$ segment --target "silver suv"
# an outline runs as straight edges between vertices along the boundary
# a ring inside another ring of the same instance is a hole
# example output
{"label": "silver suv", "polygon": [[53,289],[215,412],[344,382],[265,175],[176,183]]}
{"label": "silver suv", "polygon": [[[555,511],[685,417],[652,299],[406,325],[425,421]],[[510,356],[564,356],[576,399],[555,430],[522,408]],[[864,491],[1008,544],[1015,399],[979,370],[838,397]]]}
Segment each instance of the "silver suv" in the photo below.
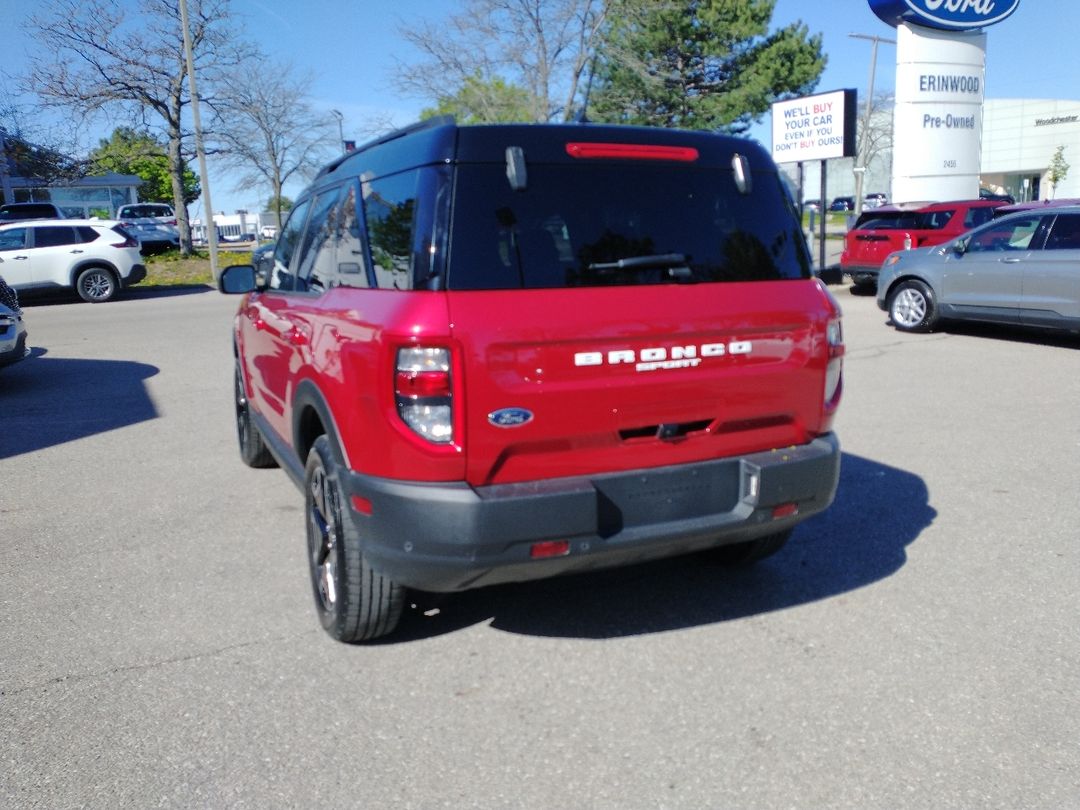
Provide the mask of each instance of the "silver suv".
{"label": "silver suv", "polygon": [[139,241],[117,222],[104,220],[69,219],[65,220],[32,220],[0,224],[0,271],[16,291],[74,289],[84,301],[95,303],[111,300],[121,288],[140,282],[146,275],[146,268],[142,261]]}
{"label": "silver suv", "polygon": [[890,253],[883,263],[878,280],[877,303],[898,330],[920,332],[933,330],[941,320],[972,320],[1018,326],[1080,331],[1080,206],[1041,207],[1001,217],[939,246]]}
{"label": "silver suv", "polygon": [[16,292],[0,276],[0,367],[9,365],[22,359],[30,353],[27,345],[27,330],[24,323]]}
{"label": "silver suv", "polygon": [[179,233],[173,208],[167,204],[157,203],[138,203],[121,206],[117,212],[117,218],[130,233],[139,239],[143,252],[148,255],[166,250],[179,248]]}

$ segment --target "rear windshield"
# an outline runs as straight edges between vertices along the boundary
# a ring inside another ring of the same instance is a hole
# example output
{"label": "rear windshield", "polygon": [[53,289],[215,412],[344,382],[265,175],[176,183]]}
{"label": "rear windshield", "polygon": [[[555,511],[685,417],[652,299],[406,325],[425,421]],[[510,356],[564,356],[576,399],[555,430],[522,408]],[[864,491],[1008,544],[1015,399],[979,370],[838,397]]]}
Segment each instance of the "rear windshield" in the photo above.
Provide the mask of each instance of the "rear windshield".
{"label": "rear windshield", "polygon": [[459,165],[456,175],[447,286],[452,289],[545,288],[701,282],[746,281],[807,278],[811,267],[799,223],[775,173],[755,173],[749,195],[738,192],[731,171],[666,164],[599,163],[568,165],[528,165],[526,189],[512,190],[503,165]]}
{"label": "rear windshield", "polygon": [[[889,230],[938,230],[944,228],[956,213],[956,209],[944,209],[946,210],[895,212],[877,213],[873,212],[865,213],[857,221],[855,229],[876,231]],[[992,208],[971,208],[967,218],[972,221],[964,224],[970,227],[989,220]]]}
{"label": "rear windshield", "polygon": [[143,218],[166,217],[172,216],[172,209],[163,205],[130,205],[124,207],[121,211],[121,216],[133,218]]}
{"label": "rear windshield", "polygon": [[0,219],[7,220],[12,220],[42,218],[57,218],[57,207],[52,204],[39,204],[27,203],[25,204],[13,204],[0,208]]}

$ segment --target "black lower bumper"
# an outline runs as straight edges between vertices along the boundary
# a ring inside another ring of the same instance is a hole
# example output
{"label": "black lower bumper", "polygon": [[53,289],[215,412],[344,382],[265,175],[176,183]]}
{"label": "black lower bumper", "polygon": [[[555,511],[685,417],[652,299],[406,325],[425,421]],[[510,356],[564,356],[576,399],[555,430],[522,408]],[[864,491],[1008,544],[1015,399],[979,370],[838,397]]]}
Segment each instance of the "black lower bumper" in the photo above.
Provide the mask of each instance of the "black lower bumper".
{"label": "black lower bumper", "polygon": [[841,269],[843,274],[850,277],[855,284],[876,284],[880,271],[880,266],[848,266]]}
{"label": "black lower bumper", "polygon": [[[558,479],[475,488],[462,484],[425,484],[384,479],[350,473],[344,483],[347,493],[370,501],[370,515],[349,510],[349,518],[357,523],[367,560],[374,568],[400,584],[424,590],[442,592],[628,564],[756,538],[784,530],[827,507],[834,498],[839,477],[840,447],[833,433],[802,446],[692,464],[580,478]],[[568,541],[568,554],[534,560],[533,545],[545,541]]]}
{"label": "black lower bumper", "polygon": [[147,275],[147,269],[145,265],[139,264],[133,265],[129,274],[123,281],[124,286],[129,286],[137,283],[145,279]]}

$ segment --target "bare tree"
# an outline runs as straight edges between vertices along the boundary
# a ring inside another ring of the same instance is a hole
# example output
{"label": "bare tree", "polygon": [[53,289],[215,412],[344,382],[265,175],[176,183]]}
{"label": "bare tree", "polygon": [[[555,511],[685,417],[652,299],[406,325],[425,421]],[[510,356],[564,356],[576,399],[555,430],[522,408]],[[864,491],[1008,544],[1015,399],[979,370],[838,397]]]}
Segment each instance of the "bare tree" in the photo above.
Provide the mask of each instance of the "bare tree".
{"label": "bare tree", "polygon": [[607,13],[608,0],[463,0],[462,10],[443,21],[401,27],[403,36],[422,54],[419,64],[399,64],[395,81],[407,93],[438,102],[452,96],[465,87],[497,86],[503,80],[528,90],[531,119],[536,122],[572,118],[577,111],[575,103]]}
{"label": "bare tree", "polygon": [[303,89],[311,83],[307,77],[294,78],[292,67],[260,63],[251,70],[237,76],[220,98],[216,113],[222,119],[215,129],[225,160],[238,171],[237,190],[265,188],[270,190],[271,199],[277,201],[277,226],[280,233],[282,214],[280,203],[283,186],[293,177],[310,178],[333,153],[338,135],[329,124],[319,125],[311,122],[328,118],[314,113]]}
{"label": "bare tree", "polygon": [[[872,101],[864,146],[864,156],[865,166],[868,171],[874,164],[887,177],[891,175],[891,159],[893,148],[893,115],[895,103],[893,94],[887,92],[875,94]],[[858,132],[861,139],[865,122],[861,117],[857,124]]]}
{"label": "bare tree", "polygon": [[[45,106],[65,109],[80,118],[88,118],[101,111],[118,108],[128,114],[136,128],[159,131],[166,143],[182,252],[191,252],[190,227],[183,195],[183,174],[186,131],[183,120],[184,109],[190,102],[187,87],[179,0],[141,0],[137,5],[116,0],[55,0],[45,6],[47,11],[30,16],[25,25],[41,47],[22,82],[23,89],[37,95]],[[210,88],[245,62],[254,49],[235,43],[230,35],[228,0],[188,0],[194,64],[202,85]],[[202,97],[212,104],[212,92]]]}

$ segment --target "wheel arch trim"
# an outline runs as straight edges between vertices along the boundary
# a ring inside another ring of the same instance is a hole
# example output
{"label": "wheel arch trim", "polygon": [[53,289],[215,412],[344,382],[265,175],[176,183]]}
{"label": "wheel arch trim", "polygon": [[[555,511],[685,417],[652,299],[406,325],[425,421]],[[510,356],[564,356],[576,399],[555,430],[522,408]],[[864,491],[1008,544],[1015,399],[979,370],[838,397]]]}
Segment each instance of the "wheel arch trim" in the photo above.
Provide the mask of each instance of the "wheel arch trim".
{"label": "wheel arch trim", "polygon": [[[322,392],[313,380],[307,379],[299,383],[293,398],[292,441],[294,450],[301,463],[305,463],[307,454],[320,433],[325,433],[329,440],[336,461],[346,468],[350,466],[340,439],[340,433],[331,409],[328,405]],[[310,430],[310,413],[315,414],[324,431],[319,432]]]}

